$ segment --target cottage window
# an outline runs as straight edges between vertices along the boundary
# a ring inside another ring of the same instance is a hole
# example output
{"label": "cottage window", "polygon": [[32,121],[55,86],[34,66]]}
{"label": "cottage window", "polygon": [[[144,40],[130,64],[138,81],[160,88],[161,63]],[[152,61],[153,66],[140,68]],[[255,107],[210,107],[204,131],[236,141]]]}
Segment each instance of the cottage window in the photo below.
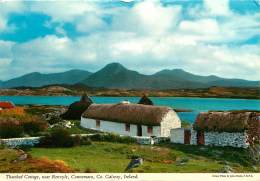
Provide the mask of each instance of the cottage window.
{"label": "cottage window", "polygon": [[128,131],[129,133],[130,129],[130,124],[125,124],[125,131]]}
{"label": "cottage window", "polygon": [[148,126],[147,129],[148,134],[153,134],[153,127],[152,126]]}
{"label": "cottage window", "polygon": [[100,120],[96,120],[96,128],[100,128]]}

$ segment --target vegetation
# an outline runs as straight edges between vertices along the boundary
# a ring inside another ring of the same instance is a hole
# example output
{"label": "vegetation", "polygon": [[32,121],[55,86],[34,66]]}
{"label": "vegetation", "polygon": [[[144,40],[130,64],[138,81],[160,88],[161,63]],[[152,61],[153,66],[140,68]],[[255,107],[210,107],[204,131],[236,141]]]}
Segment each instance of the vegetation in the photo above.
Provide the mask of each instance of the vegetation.
{"label": "vegetation", "polygon": [[103,142],[94,142],[90,145],[70,148],[54,148],[50,149],[42,148],[32,148],[30,153],[34,157],[40,158],[46,156],[52,160],[63,160],[71,167],[80,172],[90,171],[103,172],[124,172],[124,170],[130,161],[131,158],[138,156],[142,157],[145,163],[141,166],[132,170],[132,172],[201,172],[199,173],[208,172],[225,172],[224,168],[229,167],[235,172],[260,172],[260,165],[253,166],[250,161],[247,151],[243,149],[227,148],[193,146],[173,144],[165,144],[158,146],[150,146],[131,144],[123,144]]}
{"label": "vegetation", "polygon": [[44,173],[51,173],[56,172],[58,173],[73,172],[73,169],[68,166],[64,161],[60,160],[51,160],[45,157],[37,158],[32,158],[29,154],[28,158],[24,161],[14,161],[18,159],[20,155],[20,154],[18,150],[10,149],[0,149],[0,173],[22,173],[20,172],[28,173],[39,173],[37,172]]}
{"label": "vegetation", "polygon": [[46,122],[42,120],[41,119],[40,117],[27,114],[20,114],[12,113],[6,114],[0,114],[0,138],[6,138],[19,137],[25,134],[31,135],[32,136],[38,133],[39,132],[46,130],[48,126]]}
{"label": "vegetation", "polygon": [[[43,87],[35,88],[29,87],[25,88],[9,89],[0,89],[0,95],[36,95],[34,96],[43,95],[53,95],[57,96],[58,95],[62,96],[68,95],[79,96],[86,93],[90,96],[136,96],[140,97],[144,94],[149,97],[205,97],[228,98],[237,98],[256,99],[260,99],[259,87],[252,88],[246,87],[245,88],[241,87],[240,88],[236,87],[212,87],[208,88],[188,89],[179,89],[157,90],[139,90],[128,89],[130,90],[122,89],[117,89],[95,88],[91,88],[84,85],[74,84],[76,85],[56,85],[55,87],[60,87],[60,89],[54,91],[52,87],[54,87],[53,85]],[[66,90],[63,89],[66,88]]]}

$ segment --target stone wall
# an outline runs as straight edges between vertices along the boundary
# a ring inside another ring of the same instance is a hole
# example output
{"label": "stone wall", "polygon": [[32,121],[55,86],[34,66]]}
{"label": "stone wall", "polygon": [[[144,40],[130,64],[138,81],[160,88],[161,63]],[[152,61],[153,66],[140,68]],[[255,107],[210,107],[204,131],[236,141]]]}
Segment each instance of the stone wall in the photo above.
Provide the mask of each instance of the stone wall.
{"label": "stone wall", "polygon": [[225,146],[239,147],[243,148],[247,148],[249,145],[247,142],[247,134],[244,132],[231,133],[225,132],[217,133],[219,132],[205,132],[205,145]]}
{"label": "stone wall", "polygon": [[193,145],[197,145],[197,132],[198,131],[191,129],[191,137],[190,144]]}
{"label": "stone wall", "polygon": [[19,146],[33,146],[39,143],[40,141],[40,137],[30,137],[26,138],[16,138],[2,139],[0,140],[0,144],[3,144],[9,147],[13,147],[12,148]]}
{"label": "stone wall", "polygon": [[[247,143],[247,136],[246,132],[236,132],[232,133],[226,132],[204,132],[204,137],[205,145],[222,146],[230,146],[234,147],[247,148],[249,145],[249,143]],[[174,143],[179,143],[183,144],[184,142],[184,129],[172,129],[171,132],[171,142]],[[191,135],[190,144],[193,145],[197,145],[197,131],[192,129],[191,130]]]}

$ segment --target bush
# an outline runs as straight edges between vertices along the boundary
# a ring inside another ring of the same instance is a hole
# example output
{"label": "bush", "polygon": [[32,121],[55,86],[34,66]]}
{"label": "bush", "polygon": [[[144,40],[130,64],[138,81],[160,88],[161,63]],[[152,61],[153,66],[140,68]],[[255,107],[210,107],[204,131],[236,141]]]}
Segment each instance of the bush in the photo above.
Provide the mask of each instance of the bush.
{"label": "bush", "polygon": [[29,134],[31,135],[35,135],[33,134],[46,130],[48,127],[47,123],[43,121],[39,120],[31,120],[29,121],[21,123],[23,124],[24,131]]}
{"label": "bush", "polygon": [[53,129],[49,135],[47,135],[40,140],[40,144],[41,146],[54,147],[69,147],[73,146],[73,143],[72,138],[69,132],[66,130],[62,128],[55,128],[57,129]]}
{"label": "bush", "polygon": [[51,133],[42,138],[41,137],[40,143],[39,145],[43,147],[70,147],[82,145],[90,145],[91,143],[90,139],[89,138],[78,136],[80,135],[72,136],[70,135],[69,131],[63,128],[54,128]]}
{"label": "bush", "polygon": [[13,114],[3,115],[1,113],[0,118],[0,137],[3,138],[9,138],[18,137],[22,136],[23,133],[31,135],[35,135],[34,134],[44,130],[47,129],[48,125],[46,122],[42,121],[39,117],[26,114],[22,115]]}
{"label": "bush", "polygon": [[91,145],[92,144],[90,138],[86,137],[81,137],[80,144],[81,145]]}
{"label": "bush", "polygon": [[23,126],[20,124],[21,123],[13,119],[7,119],[3,121],[0,121],[0,137],[3,138],[11,138],[18,137],[22,136],[23,132]]}
{"label": "bush", "polygon": [[128,136],[120,136],[115,134],[109,133],[105,134],[95,134],[89,137],[93,141],[103,141],[112,142],[125,143],[129,144],[127,143],[135,143],[136,141],[135,139]]}

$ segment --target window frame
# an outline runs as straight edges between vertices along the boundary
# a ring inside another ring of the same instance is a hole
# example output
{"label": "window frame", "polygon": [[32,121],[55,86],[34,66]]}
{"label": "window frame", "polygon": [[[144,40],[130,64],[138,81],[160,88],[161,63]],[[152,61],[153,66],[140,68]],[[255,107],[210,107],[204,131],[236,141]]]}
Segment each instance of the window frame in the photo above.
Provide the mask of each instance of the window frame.
{"label": "window frame", "polygon": [[96,119],[96,128],[100,128],[101,122],[100,120]]}
{"label": "window frame", "polygon": [[125,123],[125,130],[126,132],[130,132],[131,127],[129,123]]}
{"label": "window frame", "polygon": [[147,133],[152,135],[153,133],[153,126],[147,126]]}

